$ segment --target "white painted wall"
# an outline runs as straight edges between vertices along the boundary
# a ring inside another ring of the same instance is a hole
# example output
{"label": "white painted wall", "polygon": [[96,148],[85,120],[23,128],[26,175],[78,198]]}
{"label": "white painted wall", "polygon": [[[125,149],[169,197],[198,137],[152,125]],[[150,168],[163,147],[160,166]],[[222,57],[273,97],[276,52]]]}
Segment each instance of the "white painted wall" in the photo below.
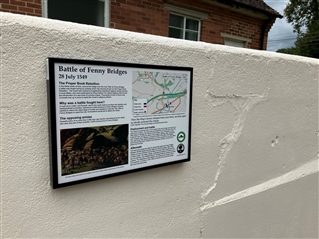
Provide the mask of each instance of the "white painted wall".
{"label": "white painted wall", "polygon": [[[0,13],[1,93],[1,238],[89,238],[126,237],[197,238],[201,237],[264,238],[272,237],[287,238],[318,238],[318,60],[196,42],[192,42],[38,18]],[[145,171],[54,190],[50,187],[49,164],[46,74],[45,61],[46,57],[53,57],[194,67],[192,158],[190,162]]]}

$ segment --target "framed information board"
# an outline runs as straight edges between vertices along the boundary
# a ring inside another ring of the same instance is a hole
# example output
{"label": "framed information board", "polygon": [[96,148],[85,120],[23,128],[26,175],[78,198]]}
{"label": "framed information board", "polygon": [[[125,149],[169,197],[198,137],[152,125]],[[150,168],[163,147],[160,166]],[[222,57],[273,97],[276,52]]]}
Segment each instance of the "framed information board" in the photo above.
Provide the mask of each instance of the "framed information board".
{"label": "framed information board", "polygon": [[51,183],[53,188],[57,188],[108,177],[170,164],[188,161],[190,160],[191,139],[191,120],[192,86],[193,69],[189,67],[179,67],[135,64],[53,58],[47,58],[48,72],[48,98],[50,141]]}

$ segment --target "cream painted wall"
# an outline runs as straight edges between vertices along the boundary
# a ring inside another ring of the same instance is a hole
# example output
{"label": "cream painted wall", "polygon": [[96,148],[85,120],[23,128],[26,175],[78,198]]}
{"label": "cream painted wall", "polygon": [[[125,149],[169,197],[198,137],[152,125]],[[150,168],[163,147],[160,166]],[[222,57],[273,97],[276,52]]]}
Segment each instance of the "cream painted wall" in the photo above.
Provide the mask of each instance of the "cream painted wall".
{"label": "cream painted wall", "polygon": [[[1,89],[1,238],[102,238],[115,237],[148,238],[152,237],[169,238],[221,238],[225,237],[264,238],[318,238],[318,74],[319,64],[317,60],[273,53],[179,40],[51,20],[4,13],[0,13]],[[194,67],[192,158],[190,162],[145,171],[54,190],[50,187],[47,106],[46,72],[45,61],[46,57],[55,57]]]}

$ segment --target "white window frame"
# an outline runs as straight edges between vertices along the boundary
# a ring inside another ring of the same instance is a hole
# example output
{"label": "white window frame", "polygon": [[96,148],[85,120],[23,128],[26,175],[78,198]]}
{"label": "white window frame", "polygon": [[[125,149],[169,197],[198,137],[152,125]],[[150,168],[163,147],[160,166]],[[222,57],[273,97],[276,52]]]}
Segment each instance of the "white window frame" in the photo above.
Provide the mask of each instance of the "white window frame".
{"label": "white window frame", "polygon": [[247,48],[248,47],[248,43],[251,43],[252,40],[251,39],[238,36],[224,33],[221,33],[221,38],[222,36],[225,40],[224,41],[225,46],[226,39],[227,40],[241,42],[245,43],[244,44],[244,48]]}
{"label": "white window frame", "polygon": [[[100,0],[98,1],[104,2],[104,27],[110,27],[110,8],[111,0]],[[42,17],[47,18],[48,18],[48,1],[50,0],[41,0],[42,12]]]}
{"label": "white window frame", "polygon": [[48,18],[48,0],[41,0],[42,12],[42,17],[47,18]]}
{"label": "white window frame", "polygon": [[[166,3],[164,4],[164,8],[170,11],[170,16],[171,14],[183,17],[184,22],[183,29],[183,39],[185,39],[185,36],[186,30],[189,31],[194,32],[198,32],[198,36],[197,41],[200,41],[201,27],[201,21],[208,18],[208,14],[206,13],[201,12],[189,9],[184,8],[174,5]],[[198,31],[194,31],[192,30],[186,29],[186,19],[190,19],[198,21]],[[181,29],[181,28],[174,27],[169,25],[168,27],[170,28]]]}
{"label": "white window frame", "polygon": [[[188,40],[190,39],[185,39],[186,31],[193,32],[198,34],[197,41],[201,40],[200,39],[201,21],[202,20],[194,18],[171,12],[170,15],[174,15],[178,16],[183,17],[183,28],[180,28],[172,26],[169,25],[169,28],[180,29],[178,30],[183,30],[183,38],[180,39]],[[193,30],[189,29],[186,29],[186,20],[189,19],[194,20],[198,22],[198,31]]]}

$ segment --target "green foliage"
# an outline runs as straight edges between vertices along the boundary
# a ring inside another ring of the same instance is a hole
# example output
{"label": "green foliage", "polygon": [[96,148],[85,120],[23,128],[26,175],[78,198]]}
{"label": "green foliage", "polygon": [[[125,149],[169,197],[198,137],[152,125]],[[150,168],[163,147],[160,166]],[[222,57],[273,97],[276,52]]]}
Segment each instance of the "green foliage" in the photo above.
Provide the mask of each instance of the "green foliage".
{"label": "green foliage", "polygon": [[299,50],[299,54],[298,55],[316,58],[319,58],[319,25],[317,21],[317,24],[312,24],[312,25],[308,27],[307,31],[304,33],[299,34],[297,39],[295,43],[296,48],[300,49]]}
{"label": "green foliage", "polygon": [[282,53],[294,55],[299,55],[298,53],[298,49],[296,47],[293,47],[289,48],[282,48],[277,50],[277,52]]}
{"label": "green foliage", "polygon": [[285,9],[284,12],[288,22],[292,24],[294,31],[298,34],[295,43],[295,47],[290,48],[280,49],[277,52],[310,57],[319,58],[319,0],[290,0]]}
{"label": "green foliage", "polygon": [[290,0],[285,9],[284,10],[284,14],[286,17],[288,22],[292,24],[294,31],[298,33],[298,34],[302,33],[302,29],[303,27],[308,28],[312,25],[318,23],[319,17],[319,4],[318,0]]}

